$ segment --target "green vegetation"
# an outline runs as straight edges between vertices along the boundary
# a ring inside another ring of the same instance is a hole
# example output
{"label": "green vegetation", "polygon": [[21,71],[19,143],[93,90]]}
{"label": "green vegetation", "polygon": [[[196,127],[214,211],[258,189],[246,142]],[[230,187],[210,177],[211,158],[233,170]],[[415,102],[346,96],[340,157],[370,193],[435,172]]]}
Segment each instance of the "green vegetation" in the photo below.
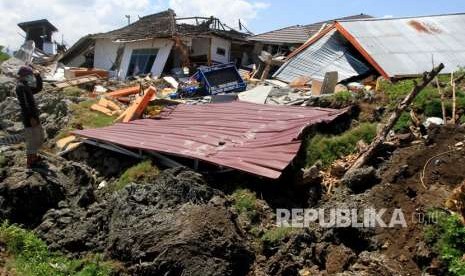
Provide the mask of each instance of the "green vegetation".
{"label": "green vegetation", "polygon": [[336,160],[342,157],[355,152],[357,148],[356,147],[357,142],[362,140],[369,144],[376,134],[376,124],[364,123],[339,135],[324,135],[318,134],[311,138],[307,143],[307,158],[306,162],[308,166],[314,165],[313,164],[320,159],[324,166],[328,166]]}
{"label": "green vegetation", "polygon": [[232,195],[233,201],[234,199],[234,204],[233,206],[239,214],[242,214],[248,218],[249,220],[254,221],[257,217],[258,216],[257,209],[257,201],[256,194],[253,192],[247,189],[237,189]]}
{"label": "green vegetation", "polygon": [[0,63],[2,63],[4,61],[9,59],[11,57],[8,54],[3,51],[4,50],[4,46],[0,45]]}
{"label": "green vegetation", "polygon": [[[428,85],[422,92],[418,94],[414,101],[412,106],[415,112],[422,114],[428,117],[433,116],[438,117],[442,117],[441,98],[437,88],[432,85]],[[388,105],[391,109],[406,96],[411,91],[414,86],[414,80],[404,80],[395,83],[391,83],[387,81],[380,82],[380,90],[385,92],[389,102]],[[446,88],[442,88],[446,96],[446,102],[445,100],[446,111],[449,117],[451,114],[452,107],[451,98],[451,89],[449,84]],[[457,109],[465,109],[465,91],[461,91],[459,86],[457,86],[456,101],[457,105]],[[450,84],[450,76],[446,75],[441,75],[439,79],[441,83]]]}
{"label": "green vegetation", "polygon": [[465,275],[465,261],[463,257],[465,253],[465,228],[458,216],[449,214],[443,211],[437,210],[431,210],[427,217],[436,219],[436,223],[425,227],[425,238],[428,243],[433,246],[433,250],[439,255],[441,259],[447,267],[450,275]]}
{"label": "green vegetation", "polygon": [[130,183],[145,182],[152,180],[159,175],[159,169],[155,166],[154,166],[150,160],[146,160],[141,162],[134,166],[127,169],[120,177],[113,190],[120,190]]}
{"label": "green vegetation", "polygon": [[266,231],[261,238],[262,242],[266,245],[271,246],[275,246],[279,244],[283,239],[290,236],[290,235],[296,230],[290,227],[277,227]]}
{"label": "green vegetation", "polygon": [[409,130],[409,128],[411,124],[411,118],[409,113],[407,112],[403,112],[405,113],[402,113],[397,122],[392,129],[396,132],[400,133],[404,133]]}
{"label": "green vegetation", "polygon": [[342,104],[346,104],[351,102],[353,98],[353,94],[349,91],[341,91],[334,94],[333,97],[336,103]]}
{"label": "green vegetation", "polygon": [[60,133],[55,137],[58,139],[63,138],[70,135],[69,133],[74,130],[78,128],[98,128],[107,126],[112,125],[117,116],[108,116],[102,113],[90,110],[90,108],[93,104],[97,103],[97,100],[87,100],[76,104],[71,105],[72,119],[68,126],[60,131]]}
{"label": "green vegetation", "polygon": [[460,124],[465,124],[465,115],[462,115],[459,120]]}
{"label": "green vegetation", "polygon": [[70,97],[78,97],[83,95],[83,94],[87,91],[79,88],[80,87],[71,86],[63,89],[62,94],[63,94]]}
{"label": "green vegetation", "polygon": [[110,275],[112,271],[112,265],[108,262],[102,261],[100,256],[95,256],[80,260],[76,260],[70,259],[59,253],[49,251],[47,245],[30,231],[18,227],[7,222],[3,222],[0,227],[0,243],[5,244],[9,258],[7,262],[6,267],[15,271],[15,274],[33,276],[64,275],[93,276],[99,276]]}

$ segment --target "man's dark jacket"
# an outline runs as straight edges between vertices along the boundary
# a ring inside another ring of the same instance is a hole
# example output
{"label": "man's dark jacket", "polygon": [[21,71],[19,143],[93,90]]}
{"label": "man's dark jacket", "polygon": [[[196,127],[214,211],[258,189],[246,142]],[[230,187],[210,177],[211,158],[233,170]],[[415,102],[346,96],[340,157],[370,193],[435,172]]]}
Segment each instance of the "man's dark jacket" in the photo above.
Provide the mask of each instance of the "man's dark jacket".
{"label": "man's dark jacket", "polygon": [[31,127],[31,119],[35,119],[39,123],[39,111],[36,105],[33,95],[41,91],[43,86],[42,79],[39,74],[35,75],[37,84],[35,88],[29,87],[25,81],[19,81],[16,87],[16,92],[18,100],[20,104],[22,116],[22,120],[25,128]]}

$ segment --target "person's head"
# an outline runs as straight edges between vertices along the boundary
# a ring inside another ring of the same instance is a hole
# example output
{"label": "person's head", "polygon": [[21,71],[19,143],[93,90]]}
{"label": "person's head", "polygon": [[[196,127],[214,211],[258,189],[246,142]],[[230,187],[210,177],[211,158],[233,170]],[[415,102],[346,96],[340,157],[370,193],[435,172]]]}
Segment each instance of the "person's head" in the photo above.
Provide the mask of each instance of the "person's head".
{"label": "person's head", "polygon": [[21,66],[17,73],[18,77],[19,80],[22,81],[26,82],[28,86],[33,87],[37,86],[36,85],[36,80],[33,73],[33,69],[31,67],[27,66]]}

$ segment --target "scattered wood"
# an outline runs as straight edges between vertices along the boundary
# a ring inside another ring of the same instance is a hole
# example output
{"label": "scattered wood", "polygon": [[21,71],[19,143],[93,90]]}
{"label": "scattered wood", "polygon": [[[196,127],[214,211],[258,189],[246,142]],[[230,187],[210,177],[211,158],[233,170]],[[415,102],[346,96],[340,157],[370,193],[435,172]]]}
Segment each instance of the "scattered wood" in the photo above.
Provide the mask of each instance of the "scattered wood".
{"label": "scattered wood", "polygon": [[115,122],[128,122],[136,119],[140,117],[146,108],[148,104],[152,98],[156,93],[156,89],[152,86],[149,87],[149,88],[145,90],[143,96],[138,96],[134,102],[122,113],[120,115],[116,120],[115,118]]}
{"label": "scattered wood", "polygon": [[71,150],[78,147],[81,143],[77,137],[73,135],[66,137],[61,139],[56,142],[56,146],[60,151]]}
{"label": "scattered wood", "polygon": [[113,111],[109,109],[98,104],[93,104],[90,108],[91,110],[99,112],[104,114],[108,116],[113,116]]}
{"label": "scattered wood", "polygon": [[107,108],[113,111],[121,111],[121,107],[112,101],[104,98],[101,98],[97,104],[103,107]]}
{"label": "scattered wood", "polygon": [[386,138],[389,132],[396,123],[401,115],[405,110],[413,101],[418,94],[435,78],[444,67],[442,63],[437,67],[430,72],[424,73],[421,84],[417,84],[415,81],[415,86],[409,94],[405,97],[403,101],[398,104],[386,123],[378,133],[374,140],[366,150],[360,153],[357,159],[350,168],[348,172],[363,167],[367,161],[371,160],[374,154]]}
{"label": "scattered wood", "polygon": [[98,76],[94,75],[89,75],[91,76],[87,76],[79,77],[63,81],[53,83],[52,85],[60,89],[65,88],[71,86],[75,86],[87,83],[95,82],[101,79]]}
{"label": "scattered wood", "polygon": [[134,87],[129,87],[121,89],[111,92],[104,94],[104,97],[109,98],[116,98],[123,97],[136,94],[141,92],[141,87],[139,86],[132,86]]}

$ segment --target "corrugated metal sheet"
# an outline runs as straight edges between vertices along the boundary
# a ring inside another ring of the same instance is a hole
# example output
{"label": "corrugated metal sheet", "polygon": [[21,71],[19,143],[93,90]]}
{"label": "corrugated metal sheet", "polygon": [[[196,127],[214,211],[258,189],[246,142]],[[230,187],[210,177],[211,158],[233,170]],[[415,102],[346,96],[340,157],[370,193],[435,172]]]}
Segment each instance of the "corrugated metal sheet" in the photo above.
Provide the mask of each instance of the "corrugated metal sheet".
{"label": "corrugated metal sheet", "polygon": [[164,109],[160,120],[150,119],[139,120],[128,123],[120,123],[109,127],[75,131],[77,135],[122,146],[129,148],[156,151],[162,153],[196,159],[270,178],[276,179],[295,157],[301,145],[300,134],[308,126],[322,122],[329,122],[346,111],[342,110],[302,107],[297,107],[262,105],[240,102],[200,105],[182,105]]}
{"label": "corrugated metal sheet", "polygon": [[390,77],[396,77],[418,75],[432,69],[432,59],[435,64],[444,63],[445,69],[440,73],[449,73],[465,65],[465,14],[454,14],[450,15],[427,16],[405,18],[371,19],[351,21],[340,21],[339,23],[374,60],[386,73]]}
{"label": "corrugated metal sheet", "polygon": [[300,76],[309,76],[314,79],[323,80],[326,72],[334,71],[338,72],[339,81],[368,72],[370,67],[352,55],[351,51],[352,47],[345,38],[334,29],[326,34],[320,39],[306,48],[282,65],[273,77],[286,82],[290,82]]}
{"label": "corrugated metal sheet", "polygon": [[248,37],[248,40],[253,41],[258,41],[271,44],[280,44],[284,43],[293,44],[303,44],[311,37],[321,30],[322,27],[326,24],[331,24],[337,20],[348,20],[368,18],[372,18],[372,16],[363,14],[359,14],[330,20],[318,22],[312,24],[304,25],[296,25],[283,28]]}

